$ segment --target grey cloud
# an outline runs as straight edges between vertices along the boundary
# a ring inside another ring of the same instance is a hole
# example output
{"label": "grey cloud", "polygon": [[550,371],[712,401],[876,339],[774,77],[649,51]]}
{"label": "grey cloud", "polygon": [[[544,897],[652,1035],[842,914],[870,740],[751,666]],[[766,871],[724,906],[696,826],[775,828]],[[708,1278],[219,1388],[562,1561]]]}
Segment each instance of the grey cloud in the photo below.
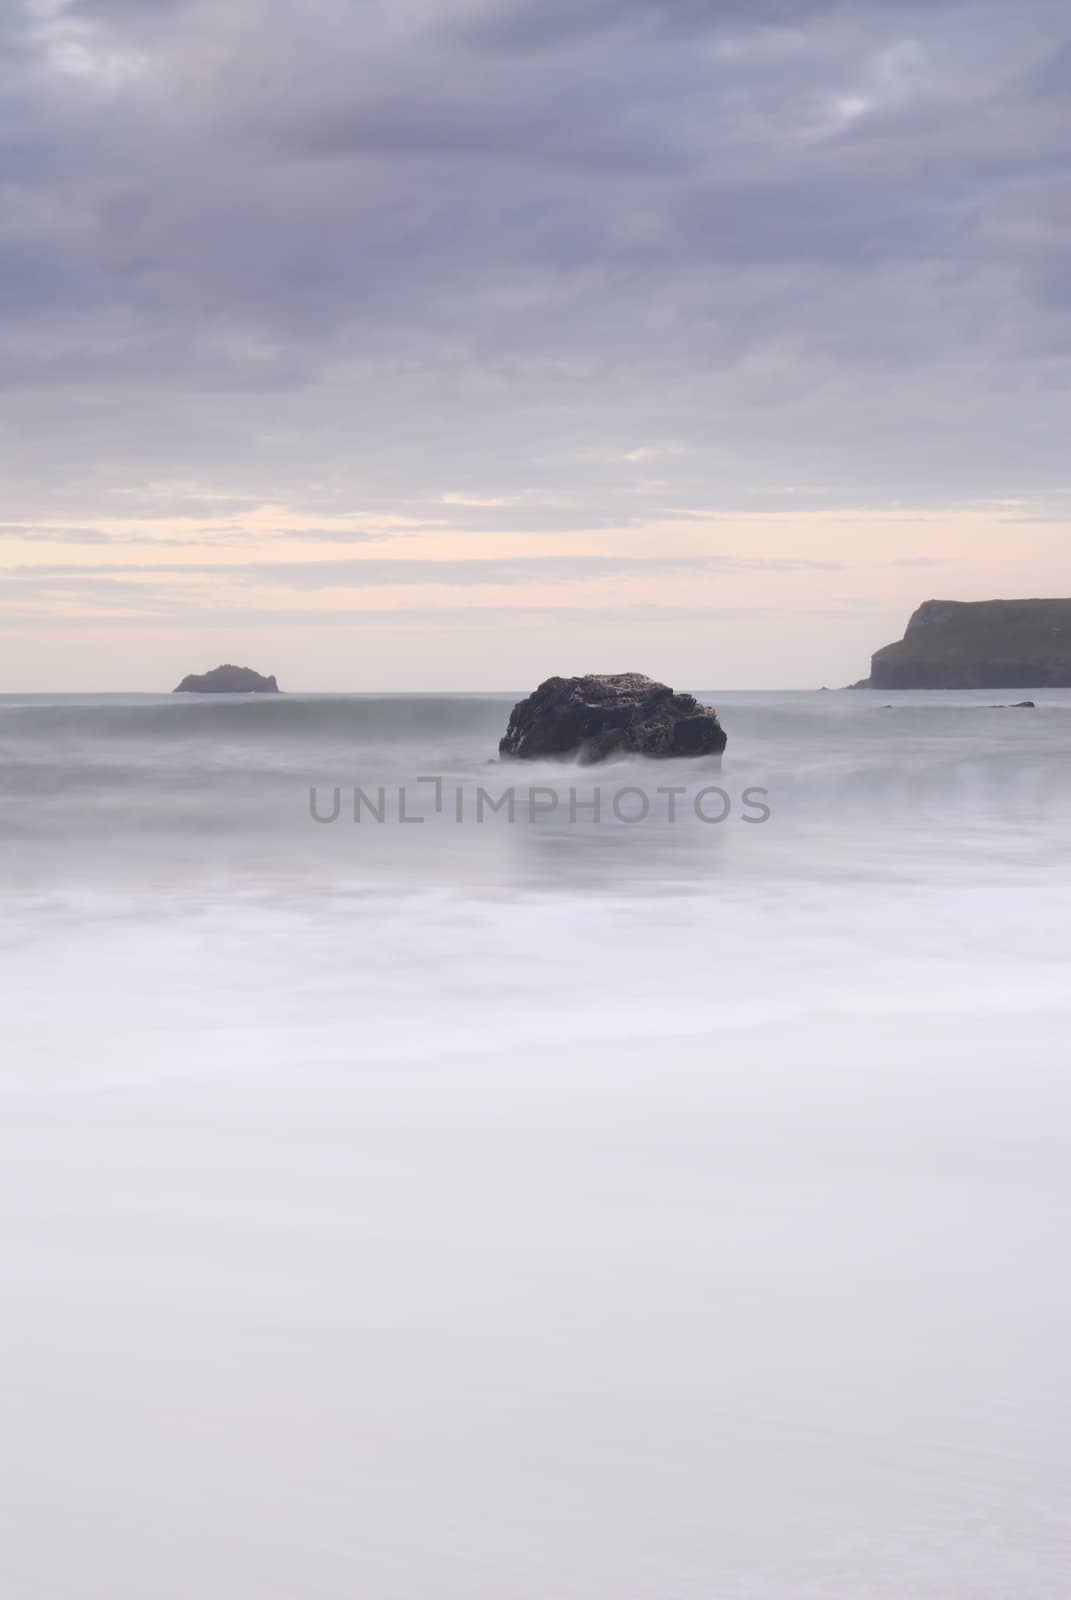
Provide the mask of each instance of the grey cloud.
{"label": "grey cloud", "polygon": [[[674,501],[725,507],[754,503],[774,481],[828,482],[843,499],[870,502],[1037,490],[1058,477],[1068,417],[1067,158],[1057,95],[1067,76],[1066,12],[1050,0],[912,5],[906,0],[700,5],[601,0],[594,4],[331,3],[311,9],[262,0],[258,26],[236,27],[234,9],[195,1],[82,0],[67,11],[90,67],[72,73],[26,5],[8,7],[0,24],[0,135],[7,149],[8,200],[0,224],[0,398],[9,420],[0,465],[17,500],[70,519],[108,512],[115,482],[233,474],[265,497],[381,511],[467,483],[482,493],[564,489],[575,509],[450,510],[442,523],[509,531],[625,525]],[[652,472],[670,486],[636,507],[636,469],[579,460],[582,450],[620,452],[668,435],[689,448]]]}
{"label": "grey cloud", "polygon": [[[265,536],[249,532],[236,526],[199,527],[197,532],[171,536],[135,531],[118,532],[76,527],[0,524],[0,542],[7,540],[37,544],[65,544],[72,545],[153,547],[163,550],[177,550],[192,547],[226,548],[259,545]],[[378,537],[354,535],[355,540]]]}
{"label": "grey cloud", "polygon": [[56,543],[86,545],[110,545],[117,542],[115,535],[95,529],[54,527],[10,526],[0,525],[0,540],[16,540],[36,543]]}
{"label": "grey cloud", "polygon": [[120,22],[128,22],[134,18],[148,18],[157,22],[161,17],[166,19],[179,12],[188,5],[188,0],[68,0],[67,10],[69,15]]}
{"label": "grey cloud", "polygon": [[444,586],[454,588],[581,582],[607,577],[750,572],[843,571],[842,563],[808,559],[699,556],[554,556],[456,560],[341,559],[306,562],[191,563],[111,563],[106,567],[76,563],[22,564],[0,569],[0,586],[17,595],[29,591],[111,597],[155,583],[152,593],[166,599],[170,584],[208,579],[252,589],[290,588],[315,591],[351,588]]}
{"label": "grey cloud", "polygon": [[393,542],[408,537],[409,533],[391,529],[377,531],[362,531],[332,528],[319,528],[311,527],[298,530],[289,529],[272,533],[266,537],[278,542],[307,542],[353,544]]}
{"label": "grey cloud", "polygon": [[[493,3],[479,10],[466,26],[468,36],[486,45],[518,49],[559,46],[584,36],[637,24],[657,28],[710,31],[745,27],[750,30],[773,26],[799,28],[821,13],[838,10],[844,0],[545,0],[537,6],[525,0],[510,0],[507,4]],[[880,6],[908,12],[944,4],[971,4],[974,0],[867,0],[864,9]]]}
{"label": "grey cloud", "polygon": [[1025,74],[1022,87],[1029,95],[1065,97],[1071,85],[1071,42],[1065,41],[1048,53]]}
{"label": "grey cloud", "polygon": [[[415,631],[485,630],[492,638],[504,627],[526,625],[552,629],[576,621],[576,610],[520,603],[504,606],[407,606],[403,611],[353,607],[319,610],[257,608],[254,619],[259,627],[311,628],[318,631],[358,627],[406,634]],[[106,611],[72,618],[58,617],[50,610],[28,606],[12,608],[4,613],[14,626],[34,629],[77,630],[139,628],[147,622],[166,630],[196,629],[204,626],[204,610],[194,605],[176,606],[169,610],[149,609],[119,615]],[[585,632],[594,634],[625,622],[629,628],[701,620],[703,627],[713,622],[738,623],[770,617],[766,607],[703,608],[701,615],[694,607],[641,605],[604,607],[585,621]],[[211,611],[212,622],[220,629],[248,627],[252,614],[234,607],[218,606]]]}

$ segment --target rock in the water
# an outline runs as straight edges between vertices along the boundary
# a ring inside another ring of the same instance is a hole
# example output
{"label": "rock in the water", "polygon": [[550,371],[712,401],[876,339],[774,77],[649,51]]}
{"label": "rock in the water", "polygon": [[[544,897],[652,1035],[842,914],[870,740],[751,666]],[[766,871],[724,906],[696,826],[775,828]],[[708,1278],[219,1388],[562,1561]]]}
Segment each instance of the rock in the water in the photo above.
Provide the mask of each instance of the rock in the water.
{"label": "rock in the water", "polygon": [[1002,689],[1014,687],[1071,687],[1071,599],[1028,599],[977,602],[927,601],[912,615],[903,639],[876,652],[872,659],[871,677],[861,687],[889,689]]}
{"label": "rock in the water", "polygon": [[660,758],[720,755],[728,741],[713,709],[702,705],[691,695],[674,693],[673,689],[637,673],[550,678],[514,707],[498,751],[502,757],[533,759],[574,755],[584,764],[619,755],[636,754]]}
{"label": "rock in the water", "polygon": [[201,675],[193,674],[186,676],[173,692],[212,693],[228,694],[233,693],[265,693],[274,694],[280,692],[275,676],[264,676],[249,668],[224,664]]}

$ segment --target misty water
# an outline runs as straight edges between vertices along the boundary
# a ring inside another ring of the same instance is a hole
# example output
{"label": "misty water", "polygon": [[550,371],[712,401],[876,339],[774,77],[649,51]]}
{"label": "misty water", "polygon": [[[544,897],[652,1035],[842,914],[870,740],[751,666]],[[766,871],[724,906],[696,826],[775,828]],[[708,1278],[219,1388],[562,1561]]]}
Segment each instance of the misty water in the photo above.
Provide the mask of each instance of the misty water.
{"label": "misty water", "polygon": [[[1066,952],[1071,871],[1071,692],[1032,692],[1036,710],[994,708],[1010,693],[713,695],[730,739],[724,762],[528,766],[493,761],[513,696],[0,697],[0,1039],[0,1336],[5,1382],[0,1591],[21,1600],[957,1600],[1059,1600],[1071,1569],[1071,1283],[1064,1258],[1071,1215],[1071,993]],[[477,794],[514,786],[517,811],[477,814]],[[354,788],[384,805],[353,821]]]}

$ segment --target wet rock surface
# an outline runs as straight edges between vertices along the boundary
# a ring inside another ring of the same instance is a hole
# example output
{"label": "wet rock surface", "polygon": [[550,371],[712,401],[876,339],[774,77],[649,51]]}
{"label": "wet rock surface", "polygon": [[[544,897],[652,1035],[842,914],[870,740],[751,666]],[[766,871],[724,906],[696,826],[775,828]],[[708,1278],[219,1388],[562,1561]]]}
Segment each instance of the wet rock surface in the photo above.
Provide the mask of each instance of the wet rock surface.
{"label": "wet rock surface", "polygon": [[713,708],[701,705],[692,695],[675,693],[670,687],[637,673],[550,677],[514,708],[498,752],[503,758],[532,759],[575,756],[583,765],[630,753],[660,758],[720,755],[728,741]]}

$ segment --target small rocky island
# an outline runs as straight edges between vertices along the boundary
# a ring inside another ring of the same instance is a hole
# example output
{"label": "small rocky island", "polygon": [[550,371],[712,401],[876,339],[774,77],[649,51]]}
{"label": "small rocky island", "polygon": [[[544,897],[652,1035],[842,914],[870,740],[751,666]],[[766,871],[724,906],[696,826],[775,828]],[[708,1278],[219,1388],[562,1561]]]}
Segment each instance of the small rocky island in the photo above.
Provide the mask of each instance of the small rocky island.
{"label": "small rocky island", "polygon": [[728,741],[713,708],[703,706],[691,695],[675,693],[671,688],[638,673],[549,678],[514,707],[498,752],[504,758],[535,759],[574,756],[585,765],[628,753],[661,758],[676,757],[720,756]]}
{"label": "small rocky island", "polygon": [[878,650],[872,658],[870,677],[854,687],[890,690],[937,689],[1003,689],[1019,687],[1071,687],[1071,599],[1027,599],[972,602],[928,600],[911,616],[903,639]]}
{"label": "small rocky island", "polygon": [[203,674],[191,674],[186,676],[173,692],[178,693],[207,693],[226,694],[243,693],[276,694],[280,693],[275,676],[263,676],[252,669],[231,664],[224,664]]}

